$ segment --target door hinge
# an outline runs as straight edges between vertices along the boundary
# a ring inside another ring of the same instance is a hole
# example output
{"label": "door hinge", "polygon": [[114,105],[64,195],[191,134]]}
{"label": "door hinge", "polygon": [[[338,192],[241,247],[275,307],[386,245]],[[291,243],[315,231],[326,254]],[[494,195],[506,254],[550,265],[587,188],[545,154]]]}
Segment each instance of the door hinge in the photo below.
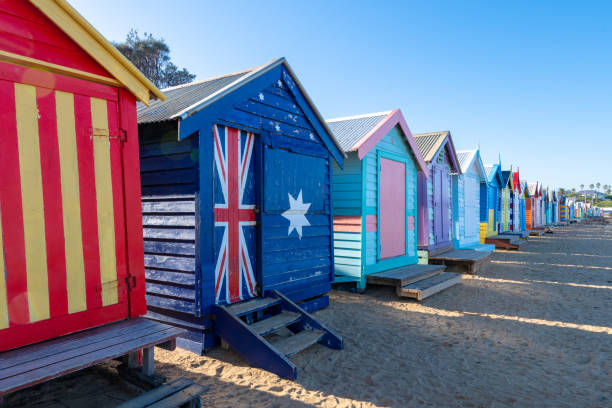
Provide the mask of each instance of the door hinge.
{"label": "door hinge", "polygon": [[123,144],[127,139],[127,131],[124,129],[119,128],[119,129],[95,128],[89,128],[88,131],[91,140],[94,137],[105,137],[109,139],[116,139]]}
{"label": "door hinge", "polygon": [[130,290],[134,289],[136,285],[136,280],[135,276],[129,276],[125,278],[125,280],[127,289]]}

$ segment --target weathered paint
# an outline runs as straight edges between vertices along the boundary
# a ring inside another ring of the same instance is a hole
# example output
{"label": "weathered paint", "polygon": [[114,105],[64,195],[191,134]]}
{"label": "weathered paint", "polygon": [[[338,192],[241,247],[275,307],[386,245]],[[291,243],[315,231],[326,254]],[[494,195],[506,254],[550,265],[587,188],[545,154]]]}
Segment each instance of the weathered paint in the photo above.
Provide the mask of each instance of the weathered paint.
{"label": "weathered paint", "polygon": [[[378,128],[387,131],[382,136],[376,133],[372,135],[377,141],[372,145],[368,141],[369,151],[360,161],[357,152],[348,151],[344,169],[333,166],[333,187],[334,219],[360,213],[361,220],[359,232],[351,233],[335,231],[334,236],[336,281],[354,281],[361,290],[365,287],[366,275],[399,266],[417,263],[417,229],[415,223],[417,200],[417,178],[420,154],[413,151],[409,140],[413,139],[407,127],[401,124],[400,111],[393,111],[398,113],[387,118],[396,126],[383,125]],[[389,185],[393,190],[391,207],[398,208],[388,208],[389,203],[384,203],[386,194],[383,187],[386,169],[384,163],[393,164],[398,167],[398,172],[393,177],[398,180],[390,180],[395,186]],[[403,234],[403,239],[392,240],[393,246],[385,248],[384,234],[387,220],[395,224],[394,234]],[[387,252],[391,252],[390,258]]]}
{"label": "weathered paint", "polygon": [[406,166],[403,162],[380,157],[380,186],[379,199],[380,207],[379,211],[380,215],[380,258],[382,259],[405,255],[406,251],[406,232],[408,228],[406,221],[406,213],[405,209],[406,203]]}
{"label": "weathered paint", "polygon": [[65,24],[55,24],[43,13],[26,1],[10,1],[0,3],[0,104],[0,241],[0,351],[21,346],[142,314],[145,309],[144,291],[129,290],[126,278],[137,287],[144,288],[142,261],[142,238],[138,239],[139,222],[133,222],[134,206],[140,219],[140,187],[134,165],[138,167],[137,139],[135,126],[135,97],[128,91],[107,85],[121,83],[90,55],[90,49],[78,46],[64,31]]}
{"label": "weathered paint", "polygon": [[[321,133],[322,125],[283,63],[183,120],[140,125],[141,165],[147,282],[147,298],[150,318],[187,327],[190,332],[178,342],[180,346],[200,353],[218,343],[210,316],[213,306],[248,298],[251,287],[258,297],[275,289],[297,302],[323,295],[331,289],[334,255],[342,257],[349,248],[333,247],[332,234],[331,165],[339,152],[331,152],[323,141],[331,135]],[[231,231],[225,236],[225,222],[230,230],[232,220],[223,221],[221,212],[237,198],[241,199],[235,221],[242,223],[237,231],[242,245],[239,260],[224,259],[223,245],[227,245],[231,256]],[[238,151],[232,151],[230,143],[214,137],[214,128],[241,135]],[[222,183],[223,177],[235,177],[239,179],[238,197],[229,196],[233,182]],[[290,218],[302,213],[307,223],[293,229]],[[228,167],[234,162],[232,155],[242,164],[239,173],[233,176]],[[337,224],[339,229],[350,229],[360,225],[349,219]],[[197,133],[179,140],[177,133],[188,128],[196,129]],[[334,208],[351,208],[350,191],[347,200],[333,203]],[[247,275],[255,279],[252,288],[245,279],[240,283],[234,280]],[[250,162],[242,153],[253,142]],[[251,215],[247,221],[238,220],[247,212]],[[219,296],[228,286],[228,296]],[[335,232],[343,236],[351,232]],[[256,214],[253,226],[252,213]]]}

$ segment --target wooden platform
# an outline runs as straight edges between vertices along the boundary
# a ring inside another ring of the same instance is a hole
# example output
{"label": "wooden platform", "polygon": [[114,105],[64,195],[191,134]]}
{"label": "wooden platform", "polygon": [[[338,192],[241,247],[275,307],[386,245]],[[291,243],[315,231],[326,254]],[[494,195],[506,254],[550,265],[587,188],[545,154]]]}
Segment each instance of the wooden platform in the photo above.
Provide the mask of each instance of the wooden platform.
{"label": "wooden platform", "polygon": [[544,234],[544,230],[542,229],[534,229],[536,230],[529,230],[530,236],[540,236]]}
{"label": "wooden platform", "polygon": [[0,353],[0,397],[12,392],[110,360],[144,350],[142,372],[146,375],[153,375],[153,347],[160,344],[173,350],[176,337],[185,333],[185,330],[142,318],[136,318],[92,329],[10,351]]}
{"label": "wooden platform", "polygon": [[495,236],[486,237],[485,243],[490,244],[495,244],[496,249],[515,250],[520,250],[526,243],[518,238],[517,236],[505,235],[493,235]]}
{"label": "wooden platform", "polygon": [[461,282],[461,274],[443,272],[447,267],[443,265],[428,265],[416,264],[367,275],[368,283],[375,284],[393,286],[396,288],[396,294],[400,297],[406,297],[413,298],[419,301]]}
{"label": "wooden platform", "polygon": [[410,297],[420,301],[432,295],[457,284],[462,281],[462,275],[457,273],[448,272],[444,272],[417,282],[401,287],[397,287],[397,294],[401,297]]}
{"label": "wooden platform", "polygon": [[208,390],[209,387],[194,383],[192,380],[182,377],[154,389],[126,402],[119,405],[115,408],[150,408],[177,407],[200,408],[201,404],[200,395]]}
{"label": "wooden platform", "polygon": [[530,232],[528,231],[506,231],[500,234],[501,235],[516,236],[520,238],[526,238],[529,236]]}
{"label": "wooden platform", "polygon": [[471,249],[454,249],[454,250],[435,255],[435,256],[430,255],[429,260],[430,264],[445,265],[447,271],[471,274],[477,274],[482,266],[486,263],[491,255],[491,252],[485,251],[479,251]]}
{"label": "wooden platform", "polygon": [[445,270],[445,266],[435,265],[427,265],[415,264],[367,275],[367,282],[371,284],[386,285],[400,287],[422,280],[441,273]]}

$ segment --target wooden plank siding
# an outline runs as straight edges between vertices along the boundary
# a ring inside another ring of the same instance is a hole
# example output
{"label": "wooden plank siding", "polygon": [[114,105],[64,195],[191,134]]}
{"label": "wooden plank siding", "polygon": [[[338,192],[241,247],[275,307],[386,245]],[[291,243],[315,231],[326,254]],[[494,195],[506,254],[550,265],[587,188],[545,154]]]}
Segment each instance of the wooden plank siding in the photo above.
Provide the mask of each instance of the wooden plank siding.
{"label": "wooden plank siding", "polygon": [[480,183],[479,178],[473,163],[465,174],[458,175],[454,173],[452,177],[453,193],[453,214],[454,228],[453,241],[456,248],[469,248],[480,243]]}
{"label": "wooden plank siding", "polygon": [[146,296],[149,310],[147,317],[192,330],[184,336],[195,341],[202,339],[207,323],[200,319],[199,298],[196,294],[201,288],[196,247],[196,198],[198,194],[198,138],[193,138],[178,142],[175,121],[153,126],[140,126],[140,150],[146,289]]}

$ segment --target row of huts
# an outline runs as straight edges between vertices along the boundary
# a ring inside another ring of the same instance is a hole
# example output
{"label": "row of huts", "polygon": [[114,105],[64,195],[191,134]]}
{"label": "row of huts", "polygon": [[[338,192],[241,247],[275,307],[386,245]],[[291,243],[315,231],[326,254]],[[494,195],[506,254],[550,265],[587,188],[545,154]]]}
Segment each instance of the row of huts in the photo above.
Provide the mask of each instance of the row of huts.
{"label": "row of huts", "polygon": [[[308,313],[328,306],[333,283],[364,290],[367,283],[396,285],[398,294],[420,300],[461,281],[458,269],[482,261],[501,239],[514,240],[528,232],[593,214],[595,210],[567,199],[555,191],[521,179],[517,166],[484,163],[478,149],[457,152],[450,131],[413,135],[400,109],[325,120],[286,60],[278,59],[257,67],[160,91],[64,0],[0,1],[0,129],[0,361],[13,361],[9,350],[103,326],[136,320],[140,316],[181,329],[180,333],[154,327],[167,337],[154,337],[151,326],[130,332],[126,322],[118,330],[132,348],[111,348],[115,335],[98,342],[107,348],[128,352],[179,336],[177,345],[200,354],[223,340],[252,364],[293,379],[298,371],[288,357],[315,343],[341,350],[343,339]],[[48,362],[26,376],[15,369],[0,376],[0,395],[83,367],[83,354],[79,363]],[[62,355],[61,346],[76,348],[77,341],[54,342],[48,356]],[[101,361],[106,354],[87,343],[95,361]]]}

